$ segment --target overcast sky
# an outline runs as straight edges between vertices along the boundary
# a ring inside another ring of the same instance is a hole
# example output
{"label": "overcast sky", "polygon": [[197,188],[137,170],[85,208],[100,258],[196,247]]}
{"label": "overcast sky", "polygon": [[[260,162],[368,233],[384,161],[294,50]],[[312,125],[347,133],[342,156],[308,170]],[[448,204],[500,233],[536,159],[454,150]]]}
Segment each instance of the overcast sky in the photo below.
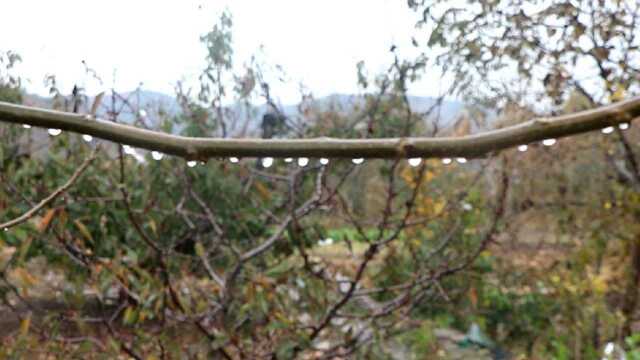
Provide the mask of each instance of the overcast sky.
{"label": "overcast sky", "polygon": [[[174,83],[179,79],[194,80],[204,65],[204,49],[198,38],[211,29],[224,7],[228,8],[233,15],[234,61],[239,67],[263,46],[267,61],[282,65],[288,76],[288,85],[275,88],[276,94],[283,103],[296,102],[300,81],[318,97],[333,93],[356,93],[356,62],[364,60],[371,74],[384,69],[394,60],[389,48],[394,42],[408,56],[416,17],[407,7],[405,1],[389,0],[340,0],[204,1],[183,0],[179,1],[69,0],[15,0],[3,4],[3,12],[0,16],[0,50],[15,50],[24,57],[19,73],[27,79],[26,87],[31,92],[44,93],[43,79],[47,73],[56,74],[61,88],[67,93],[76,81],[85,85],[91,94],[101,90],[97,82],[88,80],[81,62],[85,60],[105,81],[104,88],[114,86],[121,91],[132,90],[142,81],[143,88],[173,94]],[[431,76],[413,87],[411,92],[417,95],[437,95],[441,86],[433,71]]]}

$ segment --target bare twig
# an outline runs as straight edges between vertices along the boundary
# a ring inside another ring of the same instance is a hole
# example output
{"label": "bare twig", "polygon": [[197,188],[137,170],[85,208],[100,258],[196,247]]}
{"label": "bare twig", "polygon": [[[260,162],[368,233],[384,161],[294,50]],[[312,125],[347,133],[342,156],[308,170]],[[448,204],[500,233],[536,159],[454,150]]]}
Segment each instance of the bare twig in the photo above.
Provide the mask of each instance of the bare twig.
{"label": "bare twig", "polygon": [[88,157],[83,162],[67,181],[67,182],[58,188],[48,196],[42,200],[36,205],[19,217],[4,223],[0,224],[0,229],[7,229],[22,223],[30,219],[46,206],[54,201],[58,197],[69,189],[77,180],[96,157],[96,154],[99,148],[97,146]]}

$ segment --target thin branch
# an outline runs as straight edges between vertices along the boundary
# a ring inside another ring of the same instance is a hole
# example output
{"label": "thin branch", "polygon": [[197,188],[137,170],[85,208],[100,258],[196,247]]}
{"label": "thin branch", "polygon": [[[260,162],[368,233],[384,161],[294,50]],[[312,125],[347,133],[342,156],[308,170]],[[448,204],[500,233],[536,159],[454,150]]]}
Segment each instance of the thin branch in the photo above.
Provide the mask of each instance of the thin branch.
{"label": "thin branch", "polygon": [[97,146],[92,152],[89,157],[85,159],[81,165],[72,175],[67,181],[67,182],[58,188],[48,196],[42,200],[36,205],[19,217],[4,223],[0,224],[0,229],[7,229],[22,223],[30,219],[46,206],[54,201],[59,196],[68,190],[77,180],[80,176],[95,158],[98,148]]}
{"label": "thin branch", "polygon": [[106,140],[192,159],[203,159],[225,156],[266,157],[282,157],[389,158],[416,157],[480,157],[499,150],[548,138],[559,138],[595,130],[629,121],[640,116],[640,96],[595,109],[551,118],[534,119],[514,126],[462,137],[424,138],[344,139],[327,138],[305,139],[241,139],[195,138],[174,135],[101,120],[88,115],[79,115],[0,102],[0,121],[50,128],[55,128],[89,135]]}

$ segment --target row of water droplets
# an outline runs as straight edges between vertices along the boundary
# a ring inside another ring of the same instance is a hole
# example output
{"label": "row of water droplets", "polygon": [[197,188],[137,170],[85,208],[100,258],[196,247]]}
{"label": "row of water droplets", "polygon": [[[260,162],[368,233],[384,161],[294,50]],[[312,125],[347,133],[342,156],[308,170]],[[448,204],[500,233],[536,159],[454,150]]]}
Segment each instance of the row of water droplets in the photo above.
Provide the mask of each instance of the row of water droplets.
{"label": "row of water droplets", "polygon": [[[126,154],[134,156],[138,160],[143,162],[144,158],[139,154],[130,145],[123,145],[123,149]],[[264,168],[270,168],[274,163],[274,158],[270,157],[261,158],[261,163]],[[408,164],[413,167],[419,166],[422,162],[422,158],[408,158]],[[303,157],[297,158],[297,164],[301,167],[306,167],[309,163],[309,158]],[[151,151],[151,156],[154,160],[158,161],[165,157],[163,153],[156,151]],[[551,138],[542,141],[543,146],[553,146],[558,140]],[[57,136],[61,134],[63,130],[50,128],[47,132],[52,136]],[[612,125],[601,130],[603,134],[611,134],[615,129]],[[364,158],[352,158],[352,163],[358,165],[364,163]],[[518,152],[526,152],[529,145],[523,144],[517,147]],[[84,134],[81,138],[86,142],[91,142],[94,138],[90,135]],[[626,130],[630,127],[629,123],[622,123],[617,126],[621,130]],[[451,158],[442,158],[442,163],[446,165],[451,164],[454,160]],[[186,162],[188,167],[195,167],[198,162],[194,160],[190,160]],[[459,157],[455,159],[457,163],[463,164],[467,162],[467,158]],[[320,158],[319,163],[324,166],[329,163],[329,158]],[[241,160],[237,157],[229,157],[230,163],[237,163]],[[285,163],[293,163],[294,157],[283,158]],[[22,126],[26,129],[30,129],[31,125],[25,124]]]}
{"label": "row of water droplets", "polygon": [[[144,161],[144,158],[132,147],[128,145],[123,145],[123,150],[125,154],[132,155],[139,161]],[[270,168],[274,163],[274,158],[270,157],[261,158],[261,163],[264,168]],[[408,158],[408,164],[413,167],[419,166],[422,162],[422,158]],[[151,157],[157,161],[163,159],[164,154],[157,151],[151,151]],[[309,158],[301,157],[296,160],[299,166],[304,167],[309,164]],[[557,143],[556,139],[550,138],[542,141],[543,146],[552,146]],[[61,134],[63,130],[57,129],[48,129],[48,133],[52,136],[57,136]],[[603,134],[611,134],[615,129],[612,125],[601,130]],[[517,147],[518,152],[526,152],[529,145],[523,144]],[[90,135],[84,134],[81,138],[86,142],[91,142],[94,138]],[[364,158],[354,158],[351,162],[357,165],[364,163]],[[617,126],[621,130],[626,130],[630,127],[629,123],[622,123]],[[323,166],[329,164],[329,159],[325,158],[320,158],[318,162]],[[442,158],[442,163],[446,165],[451,164],[454,160],[451,158]],[[454,159],[458,163],[463,164],[467,162],[467,158],[459,157]],[[190,160],[186,162],[188,167],[195,167],[198,162],[194,160]],[[237,157],[230,157],[229,160],[232,163],[239,163],[240,159]],[[294,157],[284,158],[284,163],[293,163]],[[22,126],[26,129],[30,129],[31,125],[25,124]],[[9,231],[6,227],[3,231]]]}

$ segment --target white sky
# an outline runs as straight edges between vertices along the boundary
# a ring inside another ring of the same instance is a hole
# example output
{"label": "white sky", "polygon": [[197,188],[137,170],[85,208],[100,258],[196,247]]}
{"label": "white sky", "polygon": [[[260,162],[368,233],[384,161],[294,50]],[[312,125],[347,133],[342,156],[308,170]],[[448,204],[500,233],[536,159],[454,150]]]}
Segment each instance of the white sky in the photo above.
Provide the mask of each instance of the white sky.
{"label": "white sky", "polygon": [[[47,73],[56,74],[62,91],[68,93],[75,82],[85,85],[90,94],[103,90],[85,74],[81,61],[85,60],[105,81],[104,87],[111,87],[115,83],[116,89],[123,91],[132,90],[142,81],[143,88],[173,94],[174,83],[181,78],[194,80],[204,65],[204,48],[198,37],[211,29],[216,22],[222,9],[226,6],[233,15],[234,62],[238,67],[263,45],[269,63],[282,65],[289,78],[288,85],[274,88],[275,95],[284,103],[297,102],[300,81],[318,97],[333,93],[356,93],[356,63],[364,59],[370,74],[386,69],[393,59],[389,49],[392,43],[398,44],[401,51],[408,55],[412,49],[410,43],[416,17],[407,7],[405,1],[389,0],[277,0],[265,1],[231,0],[227,1],[185,0],[176,1],[72,0],[12,0],[3,5],[3,11],[0,15],[0,50],[15,50],[23,56],[23,63],[17,70],[28,81],[25,85],[29,91],[44,94],[43,79]],[[415,95],[435,95],[439,93],[439,81],[433,70],[430,76],[410,90]]]}

